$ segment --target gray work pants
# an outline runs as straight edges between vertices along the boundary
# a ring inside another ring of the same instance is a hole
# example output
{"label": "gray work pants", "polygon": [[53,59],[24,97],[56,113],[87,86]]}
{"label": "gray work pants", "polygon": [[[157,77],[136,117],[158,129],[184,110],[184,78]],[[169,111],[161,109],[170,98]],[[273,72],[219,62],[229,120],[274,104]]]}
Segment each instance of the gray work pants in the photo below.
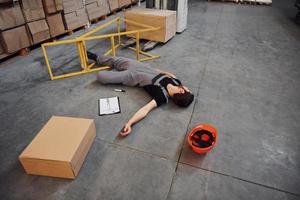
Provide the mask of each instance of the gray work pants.
{"label": "gray work pants", "polygon": [[143,87],[143,86],[152,84],[152,79],[160,73],[158,71],[147,64],[131,59],[124,58],[120,57],[98,57],[97,61],[97,65],[102,66],[110,66],[113,70],[105,71],[99,71],[97,74],[97,78],[101,83],[106,84],[122,84],[128,86],[138,86]]}

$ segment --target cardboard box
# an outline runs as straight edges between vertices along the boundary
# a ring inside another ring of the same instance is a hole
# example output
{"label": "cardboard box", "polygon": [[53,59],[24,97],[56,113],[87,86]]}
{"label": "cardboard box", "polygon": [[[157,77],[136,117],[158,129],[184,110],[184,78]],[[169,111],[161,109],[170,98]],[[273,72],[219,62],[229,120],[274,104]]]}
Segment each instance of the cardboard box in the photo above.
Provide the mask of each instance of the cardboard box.
{"label": "cardboard box", "polygon": [[62,18],[61,13],[57,13],[59,14],[55,14],[53,15],[47,16],[47,21],[49,26],[50,32],[51,37],[54,37],[59,35],[65,33],[65,30]]}
{"label": "cardboard box", "polygon": [[25,149],[19,157],[19,159],[27,174],[57,177],[73,179],[77,176],[96,135],[96,130],[94,120],[90,119],[74,118],[66,117],[52,116],[46,124],[27,147]]}
{"label": "cardboard box", "polygon": [[64,21],[66,30],[73,30],[82,26],[86,25],[88,22],[88,18],[84,8],[82,9],[80,9],[74,12],[70,13],[64,15]]}
{"label": "cardboard box", "polygon": [[104,16],[110,13],[109,7],[107,1],[105,0],[101,0],[94,2],[90,4],[86,5],[86,9],[88,17],[90,21],[98,18],[102,16]]}
{"label": "cardboard box", "polygon": [[84,8],[84,6],[82,0],[63,0],[63,6],[64,12],[65,14],[73,12],[78,10]]}
{"label": "cardboard box", "polygon": [[64,18],[65,29],[68,30],[73,30],[79,27],[78,25],[78,21],[77,17],[76,12],[72,12],[72,13],[65,14],[63,20]]}
{"label": "cardboard box", "polygon": [[16,4],[12,7],[6,7],[0,8],[0,30],[5,30],[9,29],[25,24],[25,21],[19,4],[18,3],[14,3]]}
{"label": "cardboard box", "polygon": [[48,14],[56,13],[57,12],[55,2],[54,0],[43,0],[43,4],[45,12]]}
{"label": "cardboard box", "polygon": [[26,22],[29,22],[42,19],[45,18],[45,15],[43,7],[42,0],[22,0],[22,8]]}
{"label": "cardboard box", "polygon": [[[126,11],[125,14],[125,18],[142,24],[149,25],[155,27],[160,27],[160,29],[156,31],[141,33],[140,36],[141,39],[145,39],[153,41],[163,42],[164,43],[166,42],[173,37],[176,33],[176,11],[165,10],[149,9],[137,9],[135,10]],[[126,31],[130,31],[140,29],[142,28],[139,26],[133,25],[129,23],[126,23]],[[130,37],[135,37],[135,35],[127,35]]]}
{"label": "cardboard box", "polygon": [[119,8],[119,4],[118,0],[108,0],[109,5],[111,13],[113,11],[114,11]]}
{"label": "cardboard box", "polygon": [[84,26],[84,25],[88,24],[88,18],[85,8],[81,8],[83,9],[80,9],[76,11],[76,15],[78,20],[78,27]]}
{"label": "cardboard box", "polygon": [[44,9],[47,14],[57,13],[58,12],[63,10],[63,4],[62,0],[44,0],[42,1],[43,3]]}
{"label": "cardboard box", "polygon": [[132,3],[131,0],[118,0],[119,2],[119,6],[120,8],[125,7],[131,4]]}
{"label": "cardboard box", "polygon": [[22,26],[1,32],[1,36],[2,42],[3,47],[6,53],[13,53],[19,50],[27,47],[30,46],[30,41],[28,33],[25,26],[24,25]]}
{"label": "cardboard box", "polygon": [[32,44],[36,44],[41,42],[45,40],[50,38],[50,32],[49,27],[46,21],[46,20],[42,19],[44,20],[35,21],[27,24],[30,33]]}

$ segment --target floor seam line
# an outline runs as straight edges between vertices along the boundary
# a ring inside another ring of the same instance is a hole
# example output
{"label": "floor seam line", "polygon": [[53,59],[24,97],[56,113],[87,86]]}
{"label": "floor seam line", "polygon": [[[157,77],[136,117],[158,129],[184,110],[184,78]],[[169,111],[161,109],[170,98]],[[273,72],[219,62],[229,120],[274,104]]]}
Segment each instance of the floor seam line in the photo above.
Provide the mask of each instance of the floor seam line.
{"label": "floor seam line", "polygon": [[107,140],[99,138],[95,138],[95,140],[101,141],[112,145],[118,146],[118,147],[127,149],[131,151],[135,151],[136,152],[141,153],[152,156],[152,157],[156,157],[161,159],[171,161],[172,163],[172,160],[167,156],[163,156],[156,154],[155,154],[148,152],[144,151],[134,148],[127,146],[121,145]]}
{"label": "floor seam line", "polygon": [[299,197],[300,197],[300,194],[295,193],[284,190],[270,186],[259,183],[252,181],[244,179],[234,176],[216,171],[207,169],[197,166],[188,163],[182,162],[178,162],[181,164],[185,165],[198,169],[209,172],[223,176],[224,176],[241,181],[249,183],[263,187],[274,190],[278,191],[292,195]]}
{"label": "floor seam line", "polygon": [[[176,175],[176,174],[180,160],[184,145],[184,143],[187,133],[188,135],[188,130],[191,123],[193,114],[194,114],[196,103],[198,102],[197,100],[200,92],[201,84],[203,80],[206,73],[206,69],[210,59],[211,53],[213,48],[213,44],[212,46],[210,46],[209,52],[208,54],[206,63],[204,65],[204,71],[203,69],[202,75],[197,88],[197,95],[195,99],[195,102],[193,106],[192,112],[190,116],[190,119],[186,128],[186,133],[184,139],[184,140],[181,145],[180,152],[177,160],[176,163],[175,171],[174,171],[170,187],[169,186],[169,190],[167,194],[166,199],[167,200],[172,188],[173,182]],[[223,13],[224,6],[222,6],[222,10],[219,15],[218,21],[217,21],[215,29],[213,38],[216,38],[217,30],[217,26],[218,28],[221,18],[221,17]]]}

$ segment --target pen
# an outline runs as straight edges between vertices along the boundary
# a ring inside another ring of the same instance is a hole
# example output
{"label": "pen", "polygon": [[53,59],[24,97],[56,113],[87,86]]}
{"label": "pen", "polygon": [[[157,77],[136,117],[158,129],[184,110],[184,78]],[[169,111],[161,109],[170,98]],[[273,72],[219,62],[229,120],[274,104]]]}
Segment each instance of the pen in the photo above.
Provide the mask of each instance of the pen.
{"label": "pen", "polygon": [[119,89],[114,89],[114,91],[119,92],[125,92],[125,90]]}

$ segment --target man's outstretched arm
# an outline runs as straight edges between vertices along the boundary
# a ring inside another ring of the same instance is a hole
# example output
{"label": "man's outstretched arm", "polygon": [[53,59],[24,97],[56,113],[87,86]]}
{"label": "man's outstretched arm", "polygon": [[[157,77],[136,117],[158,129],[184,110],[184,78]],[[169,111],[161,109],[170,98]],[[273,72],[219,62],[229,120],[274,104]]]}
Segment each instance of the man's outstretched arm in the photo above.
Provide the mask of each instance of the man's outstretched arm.
{"label": "man's outstretched arm", "polygon": [[130,119],[125,125],[123,129],[120,133],[123,137],[124,136],[128,135],[131,131],[131,126],[146,117],[148,113],[152,110],[157,107],[157,104],[155,100],[151,100],[150,102],[138,110]]}

